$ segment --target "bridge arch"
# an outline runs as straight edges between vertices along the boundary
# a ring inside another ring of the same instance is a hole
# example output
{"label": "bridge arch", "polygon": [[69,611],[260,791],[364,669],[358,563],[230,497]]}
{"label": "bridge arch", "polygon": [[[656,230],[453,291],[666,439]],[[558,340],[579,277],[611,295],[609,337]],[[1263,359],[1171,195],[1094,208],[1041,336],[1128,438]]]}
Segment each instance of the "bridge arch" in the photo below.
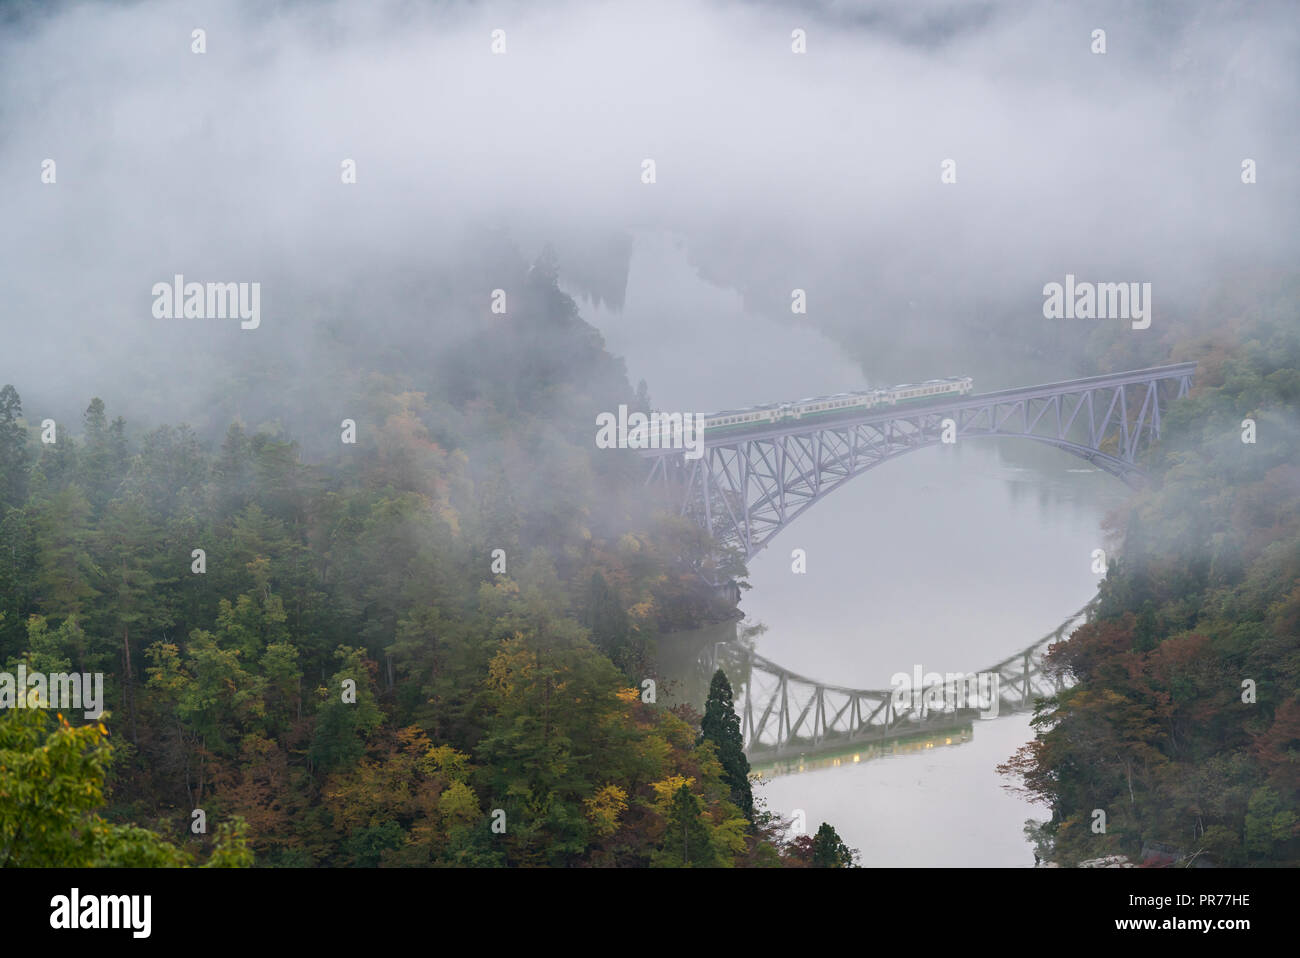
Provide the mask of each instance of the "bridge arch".
{"label": "bridge arch", "polygon": [[[879,466],[915,451],[942,445],[939,439],[927,439],[898,450],[890,452],[826,486],[788,513],[785,521],[772,529],[752,551],[747,553],[746,559],[751,558],[768,546],[777,535],[815,505],[846,485],[854,479]],[[1106,472],[1132,485],[1139,484],[1141,473],[1137,468],[1113,457],[1070,443],[1034,436],[1011,437],[995,434],[973,434],[965,438],[1024,438],[1055,447],[1094,464]]]}
{"label": "bridge arch", "polygon": [[957,441],[985,437],[1020,437],[1063,449],[1132,484],[1140,480],[1137,454],[1160,437],[1162,403],[1187,395],[1196,363],[1185,363],[945,400],[921,407],[896,407],[824,420],[759,424],[739,434],[705,435],[702,457],[689,462],[676,450],[643,450],[651,462],[647,483],[662,481],[677,494],[681,512],[709,531],[722,547],[736,550],[748,561],[804,512],[852,479],[907,452],[940,444],[945,427],[954,429]]}
{"label": "bridge arch", "polygon": [[[1048,669],[1045,657],[1053,644],[1068,638],[1075,629],[1091,619],[1098,601],[1094,598],[1044,637],[968,677],[982,677],[967,691],[942,679],[900,699],[895,689],[864,689],[833,685],[792,672],[739,644],[721,644],[703,652],[699,664],[711,675],[714,668],[722,667],[740,693],[737,702],[745,751],[752,758],[774,759],[817,752],[926,729],[952,722],[963,710],[968,721],[976,713],[990,719],[1033,710],[1037,699],[1051,696],[1069,685],[1067,677]],[[966,709],[931,714],[931,692],[946,702],[963,697]],[[978,687],[981,701],[970,702],[970,694]]]}

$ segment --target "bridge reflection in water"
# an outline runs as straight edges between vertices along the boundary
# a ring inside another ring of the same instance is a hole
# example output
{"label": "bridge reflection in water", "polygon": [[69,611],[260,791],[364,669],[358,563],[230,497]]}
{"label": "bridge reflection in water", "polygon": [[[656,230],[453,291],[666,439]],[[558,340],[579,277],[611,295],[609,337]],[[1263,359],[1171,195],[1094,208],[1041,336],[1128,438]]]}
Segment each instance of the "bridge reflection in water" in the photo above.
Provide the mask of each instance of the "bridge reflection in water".
{"label": "bridge reflection in water", "polygon": [[[740,717],[746,753],[752,765],[787,768],[826,756],[833,766],[835,759],[876,754],[872,749],[894,748],[911,741],[969,740],[973,722],[987,714],[990,718],[1032,710],[1037,699],[1051,696],[1065,686],[1065,678],[1044,668],[1044,657],[1052,645],[1065,639],[1090,617],[1096,603],[1095,599],[1039,640],[979,672],[991,677],[991,693],[997,697],[996,713],[989,698],[977,708],[952,706],[951,688],[942,680],[930,684],[901,704],[895,701],[894,688],[856,689],[825,683],[794,673],[763,657],[741,642],[720,642],[702,651],[697,660],[698,675],[707,677],[720,667],[728,677]],[[941,708],[931,706],[934,701],[948,703]]]}
{"label": "bridge reflection in water", "polygon": [[969,742],[973,737],[973,723],[968,722],[941,732],[904,735],[837,750],[830,747],[822,751],[802,752],[794,757],[778,758],[756,756],[751,768],[751,779],[770,779],[780,776],[854,765],[889,756],[911,754]]}

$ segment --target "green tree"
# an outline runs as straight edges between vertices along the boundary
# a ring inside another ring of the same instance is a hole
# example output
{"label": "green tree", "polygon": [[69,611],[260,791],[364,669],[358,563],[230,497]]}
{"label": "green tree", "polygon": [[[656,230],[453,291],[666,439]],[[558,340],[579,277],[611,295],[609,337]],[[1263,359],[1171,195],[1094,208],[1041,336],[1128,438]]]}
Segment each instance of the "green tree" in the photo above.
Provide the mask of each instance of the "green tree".
{"label": "green tree", "polygon": [[44,611],[50,615],[66,616],[82,612],[98,594],[92,583],[101,579],[102,574],[94,563],[90,548],[92,534],[91,507],[82,491],[75,484],[59,489],[38,505],[33,521],[36,537],[37,559],[36,589]]}
{"label": "green tree", "polygon": [[823,822],[814,836],[812,843],[811,866],[819,868],[846,868],[855,866],[855,853],[842,841],[834,828],[828,823]]}
{"label": "green tree", "polygon": [[754,815],[752,786],[748,778],[750,767],[743,750],[743,739],[740,726],[740,719],[734,708],[732,689],[723,670],[719,668],[712,678],[701,726],[701,740],[713,742],[724,772],[724,778],[731,791],[731,799],[749,821],[753,821]]}
{"label": "green tree", "polygon": [[105,613],[98,621],[102,633],[119,638],[120,668],[112,670],[121,676],[132,741],[138,743],[136,689],[142,638],[153,630],[169,627],[173,620],[163,582],[176,582],[177,574],[165,571],[165,550],[160,547],[162,533],[139,494],[130,494],[112,501],[101,520],[98,541]]}
{"label": "green tree", "polygon": [[[45,709],[25,709],[0,712],[0,867],[172,867],[190,864],[190,855],[158,835],[141,827],[108,823],[95,810],[104,801],[104,778],[113,756],[103,719],[97,724],[74,727],[61,715],[53,716]],[[238,866],[252,863],[231,844],[237,835],[230,831],[221,833],[212,859],[225,859]]]}
{"label": "green tree", "polygon": [[28,437],[25,425],[21,422],[22,404],[17,390],[11,385],[5,385],[0,391],[0,515],[6,506],[17,507],[23,503],[26,497],[30,455],[27,443]]}
{"label": "green tree", "polygon": [[616,592],[611,588],[603,575],[598,571],[591,576],[583,619],[583,624],[591,630],[593,642],[628,676],[632,675],[634,667],[641,664],[640,650],[633,647],[629,618]]}
{"label": "green tree", "polygon": [[704,814],[702,802],[686,785],[681,785],[674,794],[669,807],[663,845],[653,864],[659,867],[715,867],[718,863],[718,858]]}
{"label": "green tree", "polygon": [[341,646],[334,653],[341,665],[326,687],[317,690],[322,703],[317,713],[317,724],[309,755],[314,766],[327,770],[354,763],[364,754],[366,739],[385,721],[375,694],[372,668],[373,663],[366,659],[364,650]]}
{"label": "green tree", "polygon": [[84,489],[95,512],[98,516],[116,492],[127,471],[127,458],[124,421],[119,417],[110,426],[107,420],[104,401],[97,397],[91,401],[83,416],[83,447],[76,463],[78,484]]}

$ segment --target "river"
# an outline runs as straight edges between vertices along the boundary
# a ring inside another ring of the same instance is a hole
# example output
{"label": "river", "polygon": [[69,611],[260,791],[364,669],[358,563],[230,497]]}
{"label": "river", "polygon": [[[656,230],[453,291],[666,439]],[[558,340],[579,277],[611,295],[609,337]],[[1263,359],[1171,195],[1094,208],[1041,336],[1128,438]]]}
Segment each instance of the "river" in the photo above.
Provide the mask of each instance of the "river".
{"label": "river", "polygon": [[[1092,569],[1092,550],[1104,547],[1100,522],[1126,498],[1121,482],[1058,450],[1017,439],[976,439],[912,452],[860,476],[801,516],[749,564],[751,586],[740,602],[747,624],[767,627],[754,643],[758,653],[794,672],[848,687],[887,688],[895,672],[977,671],[1048,634],[1095,595],[1099,577]],[[969,735],[854,763],[767,776],[755,793],[774,811],[803,810],[809,831],[828,820],[868,866],[1029,866],[1034,858],[1022,830],[1027,818],[1044,818],[1044,811],[1005,789],[994,768],[1031,737],[1027,714],[975,722]],[[834,344],[806,325],[782,325],[747,314],[739,296],[698,279],[680,244],[664,236],[637,238],[624,308],[618,312],[584,303],[582,314],[602,330],[611,351],[626,358],[631,379],[646,378],[656,407],[712,412],[753,402],[838,392],[867,384],[860,366]],[[977,392],[1007,384],[981,382],[979,355],[963,355],[959,368],[933,370],[932,377],[973,374]],[[806,573],[792,572],[793,549],[805,551]],[[1021,386],[1039,382],[1030,371]]]}

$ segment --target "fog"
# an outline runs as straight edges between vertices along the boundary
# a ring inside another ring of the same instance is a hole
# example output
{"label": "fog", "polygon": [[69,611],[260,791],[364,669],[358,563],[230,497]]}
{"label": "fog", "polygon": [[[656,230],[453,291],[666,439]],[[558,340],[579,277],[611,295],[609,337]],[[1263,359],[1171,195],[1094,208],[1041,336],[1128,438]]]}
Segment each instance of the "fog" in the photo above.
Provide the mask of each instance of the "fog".
{"label": "fog", "polygon": [[[1297,260],[1300,24],[1293,2],[1096,2],[1083,9],[1017,0],[888,0],[884,2],[220,2],[25,3],[0,4],[0,381],[19,388],[27,421],[77,422],[93,395],[138,431],[186,420],[211,444],[234,418],[297,438],[307,459],[332,446],[376,378],[392,402],[429,392],[428,433],[443,448],[491,444],[458,387],[537,374],[583,338],[520,325],[508,341],[491,309],[494,289],[508,292],[512,314],[531,318],[530,264],[555,262],[559,284],[662,410],[701,411],[934,377],[971,374],[979,391],[1158,363]],[[741,613],[766,626],[757,651],[800,674],[876,688],[917,661],[936,671],[982,669],[1042,637],[1094,595],[1101,519],[1128,491],[1063,453],[1000,442],[965,450],[929,449],[879,468],[813,510],[753,563]],[[775,782],[772,805],[830,819],[877,864],[1028,864],[1023,803],[1003,796],[993,770],[1029,733],[1022,715],[946,751]],[[1152,284],[1151,328],[1135,331],[1126,320],[1047,320],[1043,288],[1070,275],[1084,282]],[[153,287],[181,275],[189,283],[260,283],[260,322],[155,316]],[[516,466],[515,494],[546,532],[553,501],[601,509],[599,479],[556,495],[569,473],[527,448],[497,457]],[[565,385],[585,376],[583,402],[625,401],[622,371],[603,357],[552,377]],[[583,443],[591,410],[558,399],[544,427]],[[792,548],[807,551],[809,575],[791,574]]]}
{"label": "fog", "polygon": [[[637,243],[679,243],[691,270],[664,267],[652,335],[686,354],[721,354],[737,346],[736,314],[813,328],[847,344],[865,379],[948,375],[933,360],[993,331],[1002,345],[1107,336],[1137,349],[1157,340],[1225,272],[1295,260],[1297,23],[1289,3],[1095,5],[1085,13],[1032,3],[907,2],[876,4],[235,4],[173,3],[10,5],[0,17],[1,378],[14,381],[31,404],[74,414],[97,392],[129,416],[168,420],[204,396],[204,375],[261,353],[292,353],[289,375],[311,378],[310,339],[303,331],[343,295],[349,307],[336,317],[367,337],[426,330],[429,352],[482,318],[495,277],[473,274],[475,231],[489,230],[527,261],[552,243],[564,285],[585,298],[585,315],[619,315]],[[1044,320],[1041,288],[1069,272],[1094,280],[1154,283],[1154,328],[1138,333],[1119,323]],[[154,319],[149,289],[179,272],[189,280],[261,282],[262,326],[242,331],[237,321]],[[423,275],[450,265],[482,285],[482,305],[420,288]],[[746,361],[760,378],[790,360],[748,343]],[[714,286],[718,313],[672,290]],[[808,316],[790,314],[792,289],[807,290]],[[1241,183],[1242,159],[1257,162],[1258,183]],[[943,160],[956,160],[956,183],[940,182]],[[806,31],[807,53],[791,53],[793,30]],[[206,30],[206,53],[191,52],[193,29]],[[356,161],[356,184],[341,183],[343,160]],[[1096,28],[1106,30],[1106,54],[1090,52]],[[56,160],[56,183],[41,182],[44,159]],[[642,160],[654,159],[656,182],[642,183]],[[505,53],[493,54],[493,30],[504,31]]]}

